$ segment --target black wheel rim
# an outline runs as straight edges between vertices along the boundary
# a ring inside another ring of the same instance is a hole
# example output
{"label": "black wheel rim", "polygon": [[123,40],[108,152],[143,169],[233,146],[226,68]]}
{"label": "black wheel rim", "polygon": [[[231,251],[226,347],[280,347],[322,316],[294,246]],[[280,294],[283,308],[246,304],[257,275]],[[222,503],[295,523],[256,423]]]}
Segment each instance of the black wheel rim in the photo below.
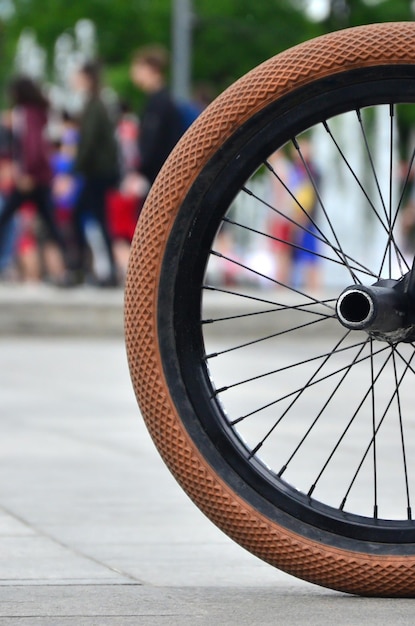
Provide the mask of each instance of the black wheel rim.
{"label": "black wheel rim", "polygon": [[[319,204],[320,218],[302,223],[301,230],[318,241],[317,258],[343,268],[350,284],[374,284],[381,274],[398,278],[411,268],[396,234],[412,175],[414,156],[410,155],[397,192],[387,183],[390,196],[386,196],[371,142],[374,109],[388,107],[390,145],[396,141],[396,105],[415,102],[414,68],[366,69],[314,84],[267,108],[244,125],[205,168],[205,175],[196,181],[184,203],[167,247],[166,265],[160,287],[159,328],[166,376],[171,388],[178,369],[193,410],[182,407],[181,414],[190,433],[195,427],[195,417],[210,441],[236,474],[267,502],[304,523],[343,537],[380,543],[415,543],[415,525],[411,518],[415,489],[415,472],[412,461],[410,398],[415,365],[413,343],[380,341],[365,332],[357,334],[342,327],[335,316],[336,301],[347,281],[324,298],[296,286],[290,288],[218,246],[218,230],[231,229],[277,244],[279,238],[228,211],[238,194],[250,198],[256,206],[278,215],[268,198],[257,194],[255,186],[259,167],[288,191],[269,155],[290,142],[301,161],[306,162],[300,139],[312,128],[325,132],[345,170],[367,204],[386,240],[380,260],[372,268],[341,242],[321,186],[310,170],[308,176]],[[232,354],[253,363],[252,353],[269,345],[284,355],[290,351],[290,342],[293,335],[301,338],[303,352],[265,371],[253,366],[251,371],[232,379],[227,360]],[[368,158],[363,178],[344,149],[336,131],[337,120],[351,110]],[[212,261],[278,287],[278,292],[253,289],[250,283],[228,286],[212,282],[208,270]],[[392,421],[396,444],[399,485],[386,476],[386,491],[400,491],[389,509],[388,493],[384,494],[382,456],[388,448]],[[253,336],[244,329],[238,342],[232,340],[238,325],[245,329],[247,320],[262,320],[284,314],[289,322]],[[221,297],[230,311],[212,318],[206,311],[211,297]],[[242,413],[230,396],[242,393],[254,397]],[[274,397],[265,399],[259,385],[272,380],[277,390]],[[226,340],[217,350],[214,327],[221,328]],[[361,380],[366,381],[348,407],[350,385],[354,390]],[[396,162],[396,151],[387,146],[391,164]],[[336,484],[333,494],[323,483]],[[184,403],[180,393],[174,393],[178,404]],[[367,176],[371,179],[371,192],[367,192]],[[174,358],[170,329],[174,329]],[[290,246],[304,253],[303,245]],[[300,468],[306,458],[307,472]],[[300,210],[302,203],[292,194]],[[350,448],[357,450],[351,459]],[[327,440],[324,446],[315,443]]]}

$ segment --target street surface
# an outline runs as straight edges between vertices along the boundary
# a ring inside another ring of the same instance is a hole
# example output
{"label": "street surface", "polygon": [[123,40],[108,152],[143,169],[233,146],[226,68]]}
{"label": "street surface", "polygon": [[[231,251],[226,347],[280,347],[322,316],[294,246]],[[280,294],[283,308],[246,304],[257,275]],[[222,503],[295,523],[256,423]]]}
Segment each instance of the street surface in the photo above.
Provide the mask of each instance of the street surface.
{"label": "street surface", "polygon": [[414,602],[410,600],[364,599],[343,595],[297,580],[268,566],[235,544],[205,518],[175,483],[159,457],[141,420],[130,383],[122,336],[106,337],[104,327],[100,337],[1,336],[0,341],[0,557],[0,626],[86,626],[173,625],[181,626],[216,625],[349,625],[414,625]]}

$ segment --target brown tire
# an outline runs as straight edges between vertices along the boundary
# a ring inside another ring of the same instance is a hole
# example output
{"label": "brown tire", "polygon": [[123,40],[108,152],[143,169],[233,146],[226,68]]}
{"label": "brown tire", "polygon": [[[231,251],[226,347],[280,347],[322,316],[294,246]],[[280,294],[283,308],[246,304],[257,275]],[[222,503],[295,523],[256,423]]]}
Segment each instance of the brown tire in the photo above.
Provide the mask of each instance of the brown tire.
{"label": "brown tire", "polygon": [[326,507],[313,502],[311,493],[297,496],[275,476],[275,497],[260,462],[252,469],[246,468],[255,458],[255,450],[248,453],[240,442],[227,432],[229,424],[221,427],[222,411],[205,366],[207,360],[201,328],[200,290],[210,247],[223,217],[243,183],[269,155],[297,134],[336,115],[359,108],[386,103],[415,102],[415,24],[397,23],[346,29],[305,43],[272,58],[247,74],[216,99],[186,133],[169,158],[151,190],[139,220],[132,247],[125,297],[125,330],[130,371],[139,406],[153,440],[170,471],[199,508],[230,537],[263,560],[302,579],[345,592],[381,596],[415,596],[415,525],[411,519],[399,519],[396,523],[374,517],[368,520]]}

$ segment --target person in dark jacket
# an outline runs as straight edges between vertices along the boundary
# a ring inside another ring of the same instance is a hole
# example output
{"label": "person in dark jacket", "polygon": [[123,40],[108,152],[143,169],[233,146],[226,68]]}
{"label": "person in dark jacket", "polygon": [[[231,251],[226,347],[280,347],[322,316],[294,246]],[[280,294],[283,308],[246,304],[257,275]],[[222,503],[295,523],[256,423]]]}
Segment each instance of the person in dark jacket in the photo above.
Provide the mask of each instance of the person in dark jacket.
{"label": "person in dark jacket", "polygon": [[[139,162],[138,175],[135,179],[137,187],[137,195],[143,195],[153,183],[163,164],[184,131],[184,122],[179,108],[171,96],[166,84],[166,73],[168,62],[168,53],[162,46],[154,45],[139,49],[133,57],[131,68],[131,78],[134,84],[148,96],[142,113],[140,117],[140,126],[138,142],[139,150]],[[129,182],[134,186],[134,177],[130,177]]]}
{"label": "person in dark jacket", "polygon": [[110,266],[110,274],[103,284],[113,285],[117,283],[116,274],[116,269],[111,239],[107,223],[106,208],[107,195],[110,190],[117,186],[119,174],[118,149],[115,134],[115,126],[111,120],[106,106],[100,97],[101,85],[101,72],[99,64],[95,62],[88,62],[80,69],[75,78],[75,87],[85,95],[86,103],[80,120],[79,141],[75,163],[75,170],[81,175],[83,180],[78,200],[74,212],[74,228],[78,251],[78,260],[75,269],[80,273],[88,272],[88,245],[85,233],[85,224],[87,216],[92,216],[101,230]]}
{"label": "person in dark jacket", "polygon": [[56,256],[59,260],[57,264],[59,277],[63,277],[65,273],[63,257],[65,246],[63,238],[55,222],[51,191],[52,172],[50,161],[50,146],[46,138],[46,130],[48,119],[48,103],[40,88],[31,78],[24,76],[18,76],[13,79],[9,86],[9,94],[13,108],[12,113],[12,140],[10,157],[13,161],[14,177],[13,188],[6,201],[0,216],[0,245],[1,245],[7,225],[12,217],[22,205],[29,202],[34,206],[46,229],[45,235],[57,246],[59,250]]}

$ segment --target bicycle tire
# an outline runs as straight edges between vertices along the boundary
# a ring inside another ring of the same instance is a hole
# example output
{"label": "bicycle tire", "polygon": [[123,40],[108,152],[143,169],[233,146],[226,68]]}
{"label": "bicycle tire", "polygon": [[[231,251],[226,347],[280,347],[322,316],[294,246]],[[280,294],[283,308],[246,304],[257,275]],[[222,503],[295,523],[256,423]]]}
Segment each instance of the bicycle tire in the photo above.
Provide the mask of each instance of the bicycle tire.
{"label": "bicycle tire", "polygon": [[[302,579],[334,589],[362,595],[412,597],[415,593],[415,537],[411,521],[405,522],[401,538],[398,525],[379,522],[379,540],[373,540],[374,522],[367,531],[344,529],[340,513],[332,524],[324,522],[324,509],[315,517],[312,511],[305,522],[297,504],[280,507],[251,481],[245,479],[243,464],[233,451],[234,463],[228,459],[229,443],[204,423],[203,407],[194,396],[189,381],[200,339],[196,329],[187,335],[189,319],[201,319],[196,297],[186,296],[186,290],[197,291],[203,282],[204,264],[185,270],[180,264],[184,255],[188,261],[199,245],[204,251],[215,235],[221,217],[237,192],[231,180],[240,186],[241,176],[291,137],[293,126],[306,129],[319,119],[319,107],[325,103],[327,117],[353,108],[352,92],[356,91],[357,107],[370,102],[387,102],[400,83],[405,84],[405,101],[415,102],[415,91],[410,85],[415,82],[415,26],[409,22],[364,26],[333,33],[299,45],[263,63],[231,86],[195,122],[173,151],[152,188],[141,215],[132,245],[125,295],[125,325],[127,352],[132,381],[140,408],[149,431],[163,459],[179,483],[201,510],[220,528],[234,540],[266,562]],[[196,393],[210,395],[206,377],[196,372]],[[284,121],[276,135],[266,138],[276,118]],[[186,252],[187,240],[196,237],[190,252]],[[343,91],[348,99],[345,110],[342,102]],[[193,344],[183,355],[186,340]],[[226,187],[224,171],[231,182]]]}

